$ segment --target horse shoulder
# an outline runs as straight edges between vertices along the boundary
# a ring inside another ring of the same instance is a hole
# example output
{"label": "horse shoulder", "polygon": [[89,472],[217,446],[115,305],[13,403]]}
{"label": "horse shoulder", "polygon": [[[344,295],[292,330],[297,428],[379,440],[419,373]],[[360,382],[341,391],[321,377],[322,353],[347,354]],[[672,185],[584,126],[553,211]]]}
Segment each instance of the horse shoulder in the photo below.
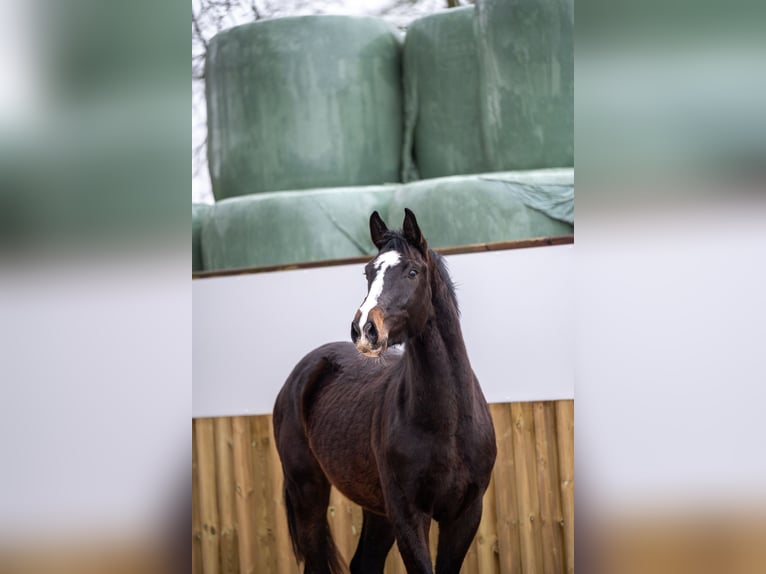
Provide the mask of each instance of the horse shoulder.
{"label": "horse shoulder", "polygon": [[497,448],[494,427],[487,403],[482,394],[477,381],[476,386],[478,391],[477,400],[474,401],[472,415],[469,423],[462,434],[462,449],[465,462],[482,476],[486,478],[487,484],[496,458]]}

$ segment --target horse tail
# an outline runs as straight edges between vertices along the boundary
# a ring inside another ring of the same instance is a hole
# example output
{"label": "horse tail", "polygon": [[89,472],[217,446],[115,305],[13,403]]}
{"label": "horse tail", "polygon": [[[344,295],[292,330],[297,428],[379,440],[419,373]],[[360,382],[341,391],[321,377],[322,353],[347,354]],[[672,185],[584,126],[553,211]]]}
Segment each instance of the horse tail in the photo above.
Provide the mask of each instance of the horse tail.
{"label": "horse tail", "polygon": [[284,494],[284,498],[288,529],[290,538],[294,554],[299,562],[302,562],[305,558],[304,553],[299,544],[299,540],[296,521],[294,506],[290,492],[287,486],[287,482],[285,479]]}
{"label": "horse tail", "polygon": [[321,467],[311,451],[307,435],[307,423],[317,395],[327,374],[334,370],[331,361],[326,357],[313,353],[306,356],[293,370],[277,399],[274,410],[274,431],[284,475],[283,491],[288,530],[294,554],[298,562],[304,563],[306,571],[336,574],[345,574],[347,570],[332,538],[326,514],[331,486]]}
{"label": "horse tail", "polygon": [[[294,554],[299,562],[304,562],[309,549],[303,547],[304,542],[299,534],[297,524],[293,496],[285,482],[284,497],[288,529],[291,542]],[[343,561],[333,540],[328,522],[325,518],[320,529],[324,530],[326,559],[326,564],[331,574],[345,574],[348,570]]]}

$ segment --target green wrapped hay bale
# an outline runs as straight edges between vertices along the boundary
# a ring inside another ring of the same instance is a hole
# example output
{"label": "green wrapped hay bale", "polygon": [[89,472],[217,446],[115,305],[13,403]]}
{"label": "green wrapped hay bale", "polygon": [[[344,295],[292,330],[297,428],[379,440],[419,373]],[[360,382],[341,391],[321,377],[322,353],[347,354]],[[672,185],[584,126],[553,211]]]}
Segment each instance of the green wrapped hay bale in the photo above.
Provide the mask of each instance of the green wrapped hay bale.
{"label": "green wrapped hay bale", "polygon": [[478,175],[447,177],[411,183],[398,188],[389,207],[387,221],[398,221],[406,207],[414,211],[422,228],[428,230],[428,239],[430,247],[442,247],[506,241],[539,237],[554,237],[573,233],[573,224],[567,221],[573,205],[573,169],[531,172],[493,173]]}
{"label": "green wrapped hay bale", "polygon": [[370,186],[362,188],[340,188],[305,191],[301,193],[285,192],[258,194],[229,199],[216,203],[210,216],[204,222],[202,234],[204,270],[215,270],[278,265],[352,257],[373,254],[374,248],[369,239],[369,216],[374,210],[384,211],[396,186]]}
{"label": "green wrapped hay bale", "polygon": [[475,19],[481,96],[481,125],[489,169],[494,171],[548,167],[573,166],[573,114],[574,92],[573,41],[573,0],[478,0]]}
{"label": "green wrapped hay bale", "polygon": [[204,270],[202,259],[201,238],[202,225],[204,220],[209,214],[212,206],[205,204],[192,204],[192,271],[195,272]]}
{"label": "green wrapped hay bale", "polygon": [[218,199],[271,191],[389,183],[399,181],[402,134],[401,43],[396,31],[380,19],[342,16],[305,16],[260,21],[231,29],[215,36],[209,45],[206,64],[206,84],[208,127],[208,160],[214,195]]}
{"label": "green wrapped hay bale", "polygon": [[487,171],[483,149],[481,134],[476,40],[474,36],[474,6],[434,14],[417,20],[408,29],[404,45],[403,67],[404,75],[405,135],[402,164],[404,181]]}

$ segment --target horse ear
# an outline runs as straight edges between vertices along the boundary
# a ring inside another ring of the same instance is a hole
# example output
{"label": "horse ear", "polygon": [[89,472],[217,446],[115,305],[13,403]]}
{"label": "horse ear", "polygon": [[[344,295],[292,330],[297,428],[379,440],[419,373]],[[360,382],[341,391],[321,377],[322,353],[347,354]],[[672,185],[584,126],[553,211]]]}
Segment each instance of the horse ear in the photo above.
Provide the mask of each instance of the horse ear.
{"label": "horse ear", "polygon": [[423,236],[413,212],[407,208],[405,208],[405,216],[403,224],[403,232],[405,237],[412,245],[416,247],[422,252],[424,256],[427,256],[428,248],[426,240]]}
{"label": "horse ear", "polygon": [[373,243],[378,249],[382,249],[385,244],[384,236],[388,229],[385,223],[382,219],[377,211],[374,211],[370,217],[370,229],[371,239]]}

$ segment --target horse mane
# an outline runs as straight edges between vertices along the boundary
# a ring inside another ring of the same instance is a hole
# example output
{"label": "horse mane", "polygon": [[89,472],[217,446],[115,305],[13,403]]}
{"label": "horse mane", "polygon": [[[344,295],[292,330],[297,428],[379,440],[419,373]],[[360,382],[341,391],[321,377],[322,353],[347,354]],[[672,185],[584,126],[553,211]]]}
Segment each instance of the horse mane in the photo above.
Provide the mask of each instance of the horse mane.
{"label": "horse mane", "polygon": [[440,254],[429,248],[429,253],[435,262],[437,270],[443,282],[447,288],[448,293],[458,315],[460,317],[460,310],[456,294],[456,285],[449,274],[446,259]]}
{"label": "horse mane", "polygon": [[[460,310],[456,294],[456,286],[449,273],[446,259],[440,254],[429,248],[429,254],[434,261],[437,270],[442,281],[446,287],[450,298],[459,316]],[[407,247],[413,248],[412,244],[407,240],[401,231],[393,230],[387,230],[384,234],[383,238],[385,242],[383,249],[380,251],[391,249],[401,252],[405,251]]]}

